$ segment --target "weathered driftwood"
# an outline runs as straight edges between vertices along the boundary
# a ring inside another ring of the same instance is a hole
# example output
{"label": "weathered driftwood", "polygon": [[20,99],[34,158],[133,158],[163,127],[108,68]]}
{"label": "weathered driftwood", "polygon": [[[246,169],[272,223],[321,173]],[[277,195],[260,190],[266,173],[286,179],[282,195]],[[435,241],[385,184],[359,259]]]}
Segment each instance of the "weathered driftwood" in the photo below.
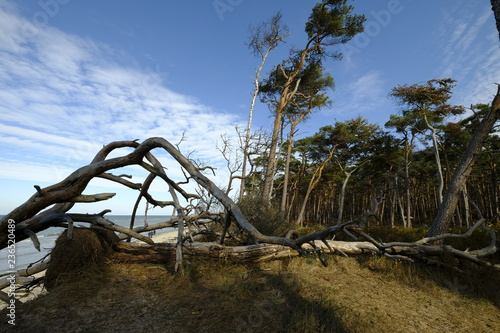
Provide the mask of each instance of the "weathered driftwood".
{"label": "weathered driftwood", "polygon": [[[72,214],[66,213],[52,214],[46,217],[45,219],[49,220],[51,225],[66,226],[64,223],[66,222],[68,223],[81,222],[91,223],[92,225],[101,226],[114,231],[130,236],[147,243],[153,243],[151,239],[134,231],[124,227],[115,224],[103,216],[107,213],[111,211],[106,210],[98,214]],[[45,221],[41,219],[41,223],[45,223]],[[23,224],[19,224],[18,226],[23,226]]]}
{"label": "weathered driftwood", "polygon": [[[126,185],[131,188],[137,189],[138,185],[123,179],[123,177],[110,175],[108,171],[131,165],[139,165],[160,177],[179,193],[188,199],[196,196],[186,193],[180,186],[167,177],[159,163],[149,152],[155,148],[165,146],[181,155],[171,144],[165,144],[166,140],[159,138],[151,138],[140,144],[134,141],[124,141],[114,142],[106,146],[97,154],[92,163],[77,170],[59,183],[45,188],[36,187],[36,193],[24,203],[0,219],[0,248],[6,248],[7,242],[9,221],[16,223],[16,242],[28,238],[24,230],[27,229],[37,233],[58,223],[47,217],[52,214],[63,214],[73,207],[74,201],[92,200],[109,198],[111,195],[86,196],[81,194],[94,177],[103,177]],[[113,149],[131,147],[136,149],[131,153],[117,158],[105,159]],[[151,164],[145,163],[143,159],[149,160]],[[151,200],[154,205],[158,204],[158,201]],[[50,206],[50,210],[42,211]]]}
{"label": "weathered driftwood", "polygon": [[[223,214],[207,213],[191,215],[185,217],[185,221],[193,221],[192,223],[196,225],[206,227],[215,223],[223,218]],[[168,221],[134,227],[130,229],[137,233],[156,230],[166,228],[175,228],[179,227],[180,223],[180,219],[176,217],[171,217]],[[119,233],[118,236],[121,240],[128,239],[130,235],[123,233]]]}
{"label": "weathered driftwood", "polygon": [[4,275],[0,277],[0,290],[5,288],[11,284],[11,279],[13,275],[15,277],[16,285],[25,285],[31,283],[35,279],[33,275],[42,272],[47,269],[48,265],[48,260],[44,260],[44,261],[28,267],[24,269],[16,271],[15,273],[11,273]]}
{"label": "weathered driftwood", "polygon": [[[294,257],[306,253],[318,254],[318,257],[323,264],[328,265],[324,254],[338,254],[343,256],[365,254],[382,255],[392,258],[408,260],[420,260],[430,264],[449,265],[440,258],[448,258],[453,257],[496,269],[500,269],[500,265],[494,265],[480,258],[496,251],[496,239],[493,232],[492,241],[486,248],[470,251],[461,251],[445,245],[430,245],[429,242],[449,238],[463,238],[468,237],[478,228],[484,226],[484,220],[480,220],[464,234],[445,234],[434,237],[427,237],[412,243],[406,242],[379,243],[356,227],[347,225],[352,233],[356,234],[367,241],[350,241],[314,240],[328,234],[337,228],[333,227],[304,236],[303,240],[311,238],[313,240],[303,243],[301,252],[292,249],[291,247],[277,244],[255,244],[243,246],[225,246],[218,243],[205,242],[201,243],[183,243],[182,248],[183,256],[189,258],[205,258],[241,262],[259,262]],[[132,243],[121,241],[113,245],[113,251],[107,258],[117,263],[156,263],[170,265],[178,263],[177,253],[178,243],[158,243],[154,244],[140,243]],[[49,261],[45,261],[14,274],[17,286],[30,285],[36,280],[32,275],[47,269]],[[11,282],[12,275],[0,277],[0,289],[7,287]],[[73,261],[80,261],[75,256],[81,255],[86,257],[85,251],[75,251],[71,255]],[[164,222],[146,227],[153,229],[168,222]],[[0,300],[10,300],[5,293],[0,295]],[[68,253],[64,248],[57,251],[64,253]]]}
{"label": "weathered driftwood", "polygon": [[[73,206],[72,200],[81,196],[82,192],[92,178],[101,176],[111,170],[130,165],[139,165],[148,171],[164,180],[168,185],[170,189],[174,189],[188,199],[195,196],[185,193],[180,186],[168,178],[158,161],[149,152],[156,148],[163,148],[187,171],[191,178],[217,198],[231,216],[234,222],[254,239],[255,243],[268,243],[288,246],[300,252],[302,251],[301,246],[306,240],[302,238],[292,240],[282,237],[268,236],[261,233],[247,220],[238,207],[225,192],[220,189],[204,175],[168,141],[162,138],[150,138],[140,144],[135,141],[126,141],[114,142],[106,146],[97,154],[92,163],[75,171],[60,183],[42,189],[38,187],[36,194],[23,204],[15,209],[0,220],[0,248],[7,247],[8,221],[13,220],[16,224],[16,241],[29,237],[23,230],[30,230],[36,233],[60,222],[52,217],[64,214]],[[104,159],[112,150],[124,147],[134,147],[134,151],[124,156],[110,159]],[[47,212],[38,213],[51,205],[55,205]],[[146,163],[143,159],[149,160],[150,164]],[[109,228],[114,228],[110,224]]]}
{"label": "weathered driftwood", "polygon": [[[278,259],[299,256],[299,252],[296,251],[287,246],[274,244],[255,244],[243,246],[224,246],[217,243],[204,243],[185,243],[183,247],[183,255],[187,257],[201,257],[233,261],[258,262]],[[169,263],[175,261],[176,243],[159,243],[151,245],[147,244],[119,242],[115,252],[111,257],[112,261],[127,263]],[[346,254],[379,253],[378,248],[369,242],[359,242],[327,241],[329,248],[323,241],[314,241],[314,247],[310,244],[304,244],[304,250],[312,252],[322,251],[326,253],[342,252]]]}
{"label": "weathered driftwood", "polygon": [[[11,286],[15,287],[16,289],[38,283],[39,279],[33,275],[40,273],[46,270],[48,266],[48,260],[43,261],[38,263],[21,270],[19,270],[13,273],[9,273],[0,277],[0,300],[8,304],[11,302],[11,298],[9,295]],[[8,293],[1,290],[8,288]]]}
{"label": "weathered driftwood", "polygon": [[[394,242],[384,244],[377,242],[360,230],[355,228],[350,230],[368,240],[366,241],[351,241],[313,240],[302,245],[304,253],[335,253],[345,256],[349,255],[370,254],[384,255],[393,258],[412,260],[422,260],[429,263],[443,264],[439,258],[449,255],[481,265],[488,266],[495,269],[500,269],[500,265],[493,265],[481,259],[481,257],[490,254],[495,248],[496,238],[484,249],[469,251],[462,251],[446,245],[431,245],[427,243],[440,239],[451,238],[466,238],[477,228],[485,222],[479,220],[472,229],[463,234],[448,234],[431,238],[427,237],[415,242]],[[257,262],[297,256],[301,254],[287,246],[276,244],[256,244],[244,246],[224,246],[217,243],[205,243],[185,243],[183,247],[183,254],[188,257],[201,257],[221,259],[235,261],[252,261]],[[175,252],[177,244],[173,243],[144,244],[119,242],[111,258],[117,262],[152,263],[168,263],[175,261]]]}

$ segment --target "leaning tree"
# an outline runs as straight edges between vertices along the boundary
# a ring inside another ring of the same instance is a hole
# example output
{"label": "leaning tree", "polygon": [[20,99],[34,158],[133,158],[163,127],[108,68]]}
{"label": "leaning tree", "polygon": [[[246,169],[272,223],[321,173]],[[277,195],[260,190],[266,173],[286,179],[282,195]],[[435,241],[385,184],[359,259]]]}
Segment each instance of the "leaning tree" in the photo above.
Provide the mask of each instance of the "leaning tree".
{"label": "leaning tree", "polygon": [[499,37],[500,35],[500,0],[491,0],[492,8],[496,21],[497,30],[499,31]]}
{"label": "leaning tree", "polygon": [[453,177],[449,184],[442,203],[439,207],[439,209],[427,236],[433,236],[445,233],[448,229],[454,212],[458,203],[460,195],[467,181],[467,177],[471,174],[472,168],[483,145],[483,144],[499,117],[500,109],[500,84],[496,95],[492,103],[489,111],[483,118],[466,148],[456,169]]}
{"label": "leaning tree", "polygon": [[[274,120],[269,157],[265,173],[264,183],[261,190],[264,198],[269,198],[271,194],[276,160],[276,151],[283,117],[287,108],[296,95],[301,83],[300,74],[310,61],[317,62],[326,58],[339,59],[341,54],[330,49],[334,46],[346,43],[363,30],[364,15],[353,14],[353,6],[347,5],[348,0],[326,0],[317,4],[313,9],[305,28],[308,38],[304,48],[299,50],[293,50],[291,57],[276,67],[276,71],[280,72],[285,79],[278,90],[272,96],[267,95],[265,101],[270,103],[274,116]],[[264,85],[272,85],[273,76],[264,81]]]}

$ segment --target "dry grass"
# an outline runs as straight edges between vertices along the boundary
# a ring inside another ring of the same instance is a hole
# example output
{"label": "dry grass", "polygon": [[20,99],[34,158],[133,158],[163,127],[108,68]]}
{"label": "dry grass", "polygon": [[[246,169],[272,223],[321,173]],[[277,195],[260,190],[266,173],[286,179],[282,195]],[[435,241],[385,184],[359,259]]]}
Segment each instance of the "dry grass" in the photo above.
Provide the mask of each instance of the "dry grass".
{"label": "dry grass", "polygon": [[[190,263],[186,268],[184,276],[173,275],[169,268],[158,265],[130,265],[120,264],[108,265],[106,270],[84,280],[59,286],[47,294],[17,308],[17,332],[227,332],[475,332],[500,332],[500,304],[499,275],[474,270],[467,276],[455,275],[440,269],[388,260],[376,257],[343,258],[331,257],[329,267],[322,267],[314,257],[305,257],[258,264],[239,264],[201,260]],[[9,332],[10,327],[3,321],[0,331]]]}
{"label": "dry grass", "polygon": [[68,282],[87,278],[88,274],[92,275],[104,269],[107,256],[113,252],[113,245],[117,243],[119,239],[114,232],[100,227],[92,228],[75,228],[71,240],[67,238],[67,230],[62,233],[56,241],[55,246],[51,252],[51,259],[45,277],[45,287],[50,290],[60,284],[64,284]]}

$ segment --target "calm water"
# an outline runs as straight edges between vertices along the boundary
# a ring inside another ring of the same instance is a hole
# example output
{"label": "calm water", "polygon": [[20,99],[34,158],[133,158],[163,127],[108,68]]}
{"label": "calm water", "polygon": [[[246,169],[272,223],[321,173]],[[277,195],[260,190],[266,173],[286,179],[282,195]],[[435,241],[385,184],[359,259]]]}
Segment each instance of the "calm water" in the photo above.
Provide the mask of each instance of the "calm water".
{"label": "calm water", "polygon": [[[16,243],[16,270],[22,269],[42,258],[50,252],[54,245],[56,238],[66,229],[53,227],[45,230],[37,234],[41,245],[41,251],[39,252],[35,249],[30,239],[27,239]],[[105,217],[118,225],[128,227],[130,226],[130,216],[124,215],[106,215]],[[7,249],[2,249],[0,252],[0,276],[11,270],[8,268],[7,256],[8,254]],[[151,224],[168,221],[170,217],[164,216],[148,216],[147,219],[148,224]],[[144,224],[144,216],[136,216],[135,222],[134,226],[140,226]],[[88,226],[88,223],[74,223],[77,225]],[[167,231],[172,230],[172,228],[166,228],[162,231]]]}

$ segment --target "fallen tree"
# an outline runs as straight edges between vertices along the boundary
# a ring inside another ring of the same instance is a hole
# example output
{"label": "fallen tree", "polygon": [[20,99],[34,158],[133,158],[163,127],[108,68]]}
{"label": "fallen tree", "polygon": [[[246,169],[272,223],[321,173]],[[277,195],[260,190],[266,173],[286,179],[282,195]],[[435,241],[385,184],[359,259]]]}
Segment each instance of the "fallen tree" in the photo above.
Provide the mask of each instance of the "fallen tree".
{"label": "fallen tree", "polygon": [[[439,258],[446,254],[475,263],[498,269],[500,269],[500,265],[487,262],[480,259],[496,252],[496,235],[491,231],[492,242],[484,248],[470,251],[461,251],[450,246],[430,245],[433,241],[452,238],[468,238],[477,228],[485,226],[483,218],[465,233],[461,234],[444,234],[434,237],[427,237],[415,242],[400,242],[382,243],[378,242],[358,228],[349,228],[352,232],[367,240],[365,241],[355,241],[313,240],[302,245],[303,250],[310,253],[327,254],[339,254],[345,256],[349,254],[375,254],[405,260],[422,260],[429,263],[447,265],[445,262],[439,262]],[[257,244],[242,246],[224,246],[217,243],[186,243],[183,248],[184,255],[190,257],[202,257],[238,261],[252,261],[257,262],[296,256],[300,255],[299,251],[294,251],[288,246],[272,244]],[[161,263],[170,262],[174,259],[175,244],[169,243],[154,244],[126,243],[121,242],[117,244],[115,251],[111,257],[115,262],[122,262],[145,263],[150,262]],[[320,258],[323,264],[328,264],[324,256]]]}
{"label": "fallen tree", "polygon": [[[65,243],[70,245],[76,232],[75,222],[89,223],[93,228],[98,227],[110,230],[120,235],[117,242],[113,241],[111,259],[120,262],[175,262],[175,270],[182,269],[183,256],[202,256],[232,260],[266,260],[313,253],[326,265],[326,253],[336,253],[345,256],[349,254],[371,253],[409,260],[421,260],[431,263],[439,262],[439,257],[447,254],[496,269],[500,268],[483,259],[497,250],[495,234],[486,227],[482,218],[465,235],[441,235],[425,238],[414,243],[395,243],[383,244],[373,239],[362,230],[368,216],[376,214],[376,209],[382,198],[374,199],[374,208],[357,221],[353,221],[337,226],[333,226],[298,237],[291,237],[295,232],[282,237],[263,234],[248,221],[236,203],[198,168],[167,140],[158,137],[148,139],[141,143],[134,141],[124,141],[112,142],[101,149],[90,164],[75,171],[60,183],[44,188],[35,185],[36,193],[24,203],[5,216],[0,221],[0,248],[8,248],[14,234],[16,242],[30,238],[36,248],[40,248],[36,233],[58,225],[68,229],[63,236],[70,241]],[[160,224],[134,227],[133,223],[127,228],[117,225],[105,217],[109,210],[96,214],[85,214],[69,213],[75,202],[92,202],[111,199],[115,193],[107,193],[88,195],[82,193],[93,178],[104,178],[140,192],[134,210],[134,215],[140,198],[145,198],[153,206],[173,206],[175,213],[171,220]],[[488,231],[492,240],[488,247],[474,251],[460,251],[445,245],[430,245],[433,241],[454,237],[466,237],[479,227]],[[194,181],[220,202],[225,211],[216,213],[195,211],[192,201],[198,199],[197,195],[187,193],[181,186],[190,180]],[[187,174],[184,182],[176,182],[169,178],[160,162],[152,153],[153,149],[162,149],[175,159]],[[154,244],[151,238],[145,236],[140,233],[168,226],[177,226],[179,231],[176,244]],[[112,170],[136,164],[150,173],[144,184],[132,183],[129,176],[112,174]],[[202,234],[207,224],[222,225],[224,230],[219,234],[219,242],[195,243],[192,232]],[[151,181],[157,177],[164,181],[172,197],[172,201],[157,201],[148,192]],[[243,246],[224,246],[224,239],[229,236],[229,225],[234,225],[235,229],[246,235],[250,243]],[[333,235],[342,232],[361,238],[365,241],[342,242],[330,241]],[[121,148],[133,148],[132,152],[119,157],[107,158],[111,152]],[[141,239],[145,244],[123,242],[127,238]],[[185,198],[190,204],[182,208],[177,194]],[[185,227],[188,233],[184,235]]]}

